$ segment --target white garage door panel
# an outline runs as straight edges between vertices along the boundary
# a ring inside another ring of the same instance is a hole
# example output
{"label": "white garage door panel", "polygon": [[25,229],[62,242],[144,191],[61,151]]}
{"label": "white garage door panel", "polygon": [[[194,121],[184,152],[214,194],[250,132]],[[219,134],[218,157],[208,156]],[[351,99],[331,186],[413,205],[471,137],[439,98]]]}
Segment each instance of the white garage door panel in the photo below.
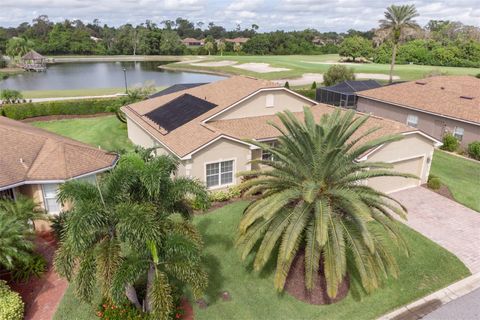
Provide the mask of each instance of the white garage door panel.
{"label": "white garage door panel", "polygon": [[[373,178],[368,181],[368,185],[380,191],[387,193],[420,185],[418,179],[405,178],[399,177],[382,177],[380,178]],[[401,161],[393,163],[391,164],[394,166],[392,170],[397,172],[413,174],[420,177],[424,158],[423,156],[415,158]]]}

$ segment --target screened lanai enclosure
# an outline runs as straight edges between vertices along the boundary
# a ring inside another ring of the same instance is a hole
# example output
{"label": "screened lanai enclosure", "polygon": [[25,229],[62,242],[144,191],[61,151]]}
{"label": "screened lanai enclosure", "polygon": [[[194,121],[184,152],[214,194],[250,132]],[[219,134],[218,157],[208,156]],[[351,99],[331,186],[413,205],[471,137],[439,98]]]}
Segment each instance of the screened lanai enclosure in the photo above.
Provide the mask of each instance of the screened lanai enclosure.
{"label": "screened lanai enclosure", "polygon": [[373,80],[365,80],[363,81],[345,81],[335,85],[327,87],[322,87],[317,89],[316,96],[316,100],[319,102],[336,106],[340,106],[345,108],[356,109],[357,97],[356,93],[360,91],[372,89],[377,88],[383,86],[377,82]]}

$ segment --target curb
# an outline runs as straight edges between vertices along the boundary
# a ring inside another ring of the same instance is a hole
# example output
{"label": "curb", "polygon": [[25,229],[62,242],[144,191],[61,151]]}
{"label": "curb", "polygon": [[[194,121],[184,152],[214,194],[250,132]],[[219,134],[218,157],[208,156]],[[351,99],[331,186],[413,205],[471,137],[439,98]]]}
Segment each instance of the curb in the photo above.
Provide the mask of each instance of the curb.
{"label": "curb", "polygon": [[480,273],[476,273],[464,279],[459,281],[420,299],[380,317],[378,320],[415,320],[420,319],[430,313],[444,305],[473,291],[480,288]]}

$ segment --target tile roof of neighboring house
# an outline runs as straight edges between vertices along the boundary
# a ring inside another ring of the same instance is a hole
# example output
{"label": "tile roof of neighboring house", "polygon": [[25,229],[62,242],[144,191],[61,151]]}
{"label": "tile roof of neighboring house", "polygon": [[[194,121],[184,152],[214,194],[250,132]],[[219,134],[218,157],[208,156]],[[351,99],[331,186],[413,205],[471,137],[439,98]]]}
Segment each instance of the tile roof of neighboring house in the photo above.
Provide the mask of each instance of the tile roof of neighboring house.
{"label": "tile roof of neighboring house", "polygon": [[[275,138],[279,136],[280,132],[269,123],[273,123],[281,126],[280,119],[275,115],[262,116],[213,121],[207,124],[216,130],[238,139],[245,139],[266,140]],[[360,128],[357,134],[361,134],[374,127],[379,127],[380,129],[365,138],[369,140],[387,135],[418,131],[416,129],[395,121],[374,116],[370,116],[366,123]],[[310,107],[317,122],[324,115],[332,112],[339,108],[324,104],[323,103]],[[295,116],[300,119],[303,119],[303,112],[295,112]],[[358,116],[363,115],[357,112]]]}
{"label": "tile roof of neighboring house", "polygon": [[95,172],[112,168],[116,163],[118,156],[71,139],[63,137],[36,127],[0,116],[0,189],[29,182],[40,181],[62,181]]}
{"label": "tile roof of neighboring house", "polygon": [[470,76],[438,76],[429,78],[397,84],[393,86],[385,86],[380,88],[364,91],[358,94],[358,96],[372,99],[394,104],[461,120],[480,124],[480,79]]}
{"label": "tile roof of neighboring house", "polygon": [[[277,84],[265,80],[261,80],[240,76],[235,76],[230,78],[201,86],[146,100],[130,105],[122,107],[122,109],[132,121],[136,122],[140,126],[159,141],[177,156],[182,157],[201,147],[207,143],[222,135],[222,132],[217,132],[202,123],[207,118],[225,109],[235,103],[249,96],[260,89],[271,88],[280,88]],[[181,126],[171,131],[166,130],[147,117],[146,114],[167,104],[167,103],[184,94],[188,94],[217,105],[213,108]]]}

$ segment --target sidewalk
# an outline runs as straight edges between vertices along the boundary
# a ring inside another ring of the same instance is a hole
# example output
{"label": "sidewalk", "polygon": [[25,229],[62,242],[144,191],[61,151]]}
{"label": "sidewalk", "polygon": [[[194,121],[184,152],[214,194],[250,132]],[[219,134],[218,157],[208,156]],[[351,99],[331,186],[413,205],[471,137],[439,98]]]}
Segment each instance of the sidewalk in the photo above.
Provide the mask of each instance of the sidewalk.
{"label": "sidewalk", "polygon": [[420,319],[430,313],[444,305],[468,294],[480,288],[480,273],[476,273],[471,276],[464,279],[438,291],[407,305],[379,318],[379,320],[415,320]]}

